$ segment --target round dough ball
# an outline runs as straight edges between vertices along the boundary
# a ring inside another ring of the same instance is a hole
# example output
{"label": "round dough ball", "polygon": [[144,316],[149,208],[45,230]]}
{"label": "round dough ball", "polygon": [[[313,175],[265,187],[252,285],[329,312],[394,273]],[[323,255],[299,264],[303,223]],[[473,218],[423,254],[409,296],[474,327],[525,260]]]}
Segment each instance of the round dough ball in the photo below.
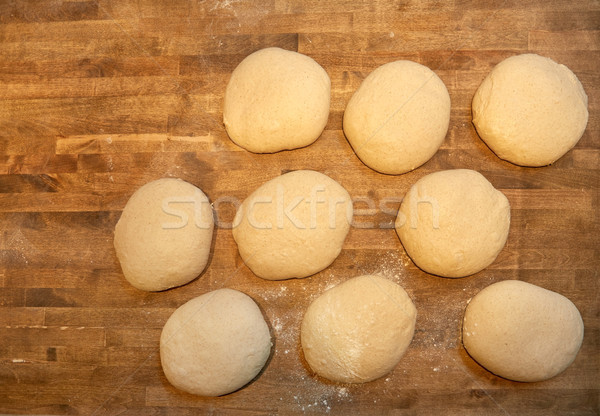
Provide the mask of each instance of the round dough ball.
{"label": "round dough ball", "polygon": [[243,60],[233,71],[225,92],[223,118],[227,132],[232,141],[249,151],[257,153],[270,153],[307,146],[315,141],[320,135],[325,127],[329,114],[331,81],[325,70],[311,58],[303,54],[274,47],[254,52]]}
{"label": "round dough ball", "polygon": [[300,170],[287,173],[265,183],[251,194],[242,204],[238,210],[234,221],[233,236],[237,244],[241,257],[254,274],[268,280],[278,280],[307,277],[325,269],[336,259],[340,252],[352,221],[353,211],[350,195],[339,183],[327,176],[318,172],[309,170]]}
{"label": "round dough ball", "polygon": [[506,243],[510,224],[510,207],[507,198],[480,174],[474,170],[457,169],[436,172],[423,177],[412,186],[402,202],[395,225],[397,233],[407,253],[419,268],[429,273],[446,277],[464,277],[481,271],[493,262]]}
{"label": "round dough ball", "polygon": [[303,319],[301,327],[301,342],[305,358],[310,367],[319,375],[334,381],[346,383],[358,383],[367,382],[383,376],[395,367],[407,349],[414,335],[416,319],[416,308],[402,287],[384,278],[373,275],[366,275],[351,279],[325,292],[310,305]]}
{"label": "round dough ball", "polygon": [[137,190],[128,201],[115,228],[114,246],[125,277],[135,288],[148,291],[159,291],[186,284],[198,276],[204,269],[208,261],[212,240],[214,223],[212,207],[206,195],[197,187],[180,179],[164,178],[146,184]]}
{"label": "round dough ball", "polygon": [[205,396],[220,396],[236,391],[247,384],[256,377],[265,364],[270,354],[272,344],[269,329],[259,308],[251,298],[243,293],[230,289],[219,289],[194,298],[177,309],[167,321],[162,331],[160,341],[160,357],[163,370],[170,383],[177,388],[193,394]]}
{"label": "round dough ball", "polygon": [[574,360],[582,343],[584,328],[582,319],[576,306],[567,298],[555,292],[522,281],[508,280],[490,285],[481,291],[471,300],[466,309],[463,324],[463,343],[470,356],[488,370],[499,376],[512,380],[526,382],[542,381],[555,376],[565,370]]}
{"label": "round dough ball", "polygon": [[366,77],[350,100],[344,113],[343,124],[344,133],[359,158],[369,167],[379,172],[387,174],[400,174],[413,170],[428,161],[436,152],[445,138],[448,129],[450,117],[450,98],[446,87],[441,79],[427,67],[411,61],[400,60],[379,67]]}
{"label": "round dough ball", "polygon": [[582,136],[588,121],[587,96],[575,74],[566,67],[548,58],[533,54],[523,54],[508,58],[498,64],[483,81],[476,93],[472,101],[473,122],[479,135],[497,156],[515,164],[525,166],[544,166],[552,163],[562,156],[576,144]]}

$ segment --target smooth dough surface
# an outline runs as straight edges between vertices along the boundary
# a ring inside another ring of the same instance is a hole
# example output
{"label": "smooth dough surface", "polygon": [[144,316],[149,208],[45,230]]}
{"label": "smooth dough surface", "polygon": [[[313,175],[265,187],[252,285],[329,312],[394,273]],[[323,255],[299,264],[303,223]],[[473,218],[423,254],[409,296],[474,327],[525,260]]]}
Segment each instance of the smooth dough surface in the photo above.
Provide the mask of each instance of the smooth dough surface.
{"label": "smooth dough surface", "polygon": [[588,98],[581,84],[574,73],[565,66],[557,63],[548,58],[533,54],[524,54],[510,57],[499,63],[484,80],[474,96],[472,104],[473,122],[479,135],[497,156],[515,164],[525,166],[544,166],[552,163],[561,157],[577,143],[583,134],[588,120]]}
{"label": "smooth dough surface", "polygon": [[450,99],[446,86],[440,78],[427,67],[411,61],[402,60],[389,63],[379,67],[366,77],[347,105],[343,120],[344,133],[359,158],[369,167],[382,173],[391,174],[400,174],[415,169],[430,159],[439,148],[447,133],[450,117]]}
{"label": "smooth dough surface", "polygon": [[419,268],[429,273],[446,277],[463,277],[479,272],[491,264],[505,245],[510,225],[510,207],[507,198],[480,174],[474,170],[457,169],[436,172],[423,177],[412,186],[402,202],[395,225],[396,230],[407,253]]}
{"label": "smooth dough surface", "polygon": [[301,327],[301,343],[306,361],[318,375],[334,381],[348,383],[358,383],[367,382],[383,376],[396,366],[407,349],[414,335],[417,311],[413,303],[402,287],[391,281],[377,275],[366,275],[351,279],[326,291],[309,306],[303,319]]}
{"label": "smooth dough surface", "polygon": [[198,276],[204,269],[208,261],[212,240],[214,224],[212,207],[206,195],[197,187],[180,179],[164,178],[143,185],[133,194],[127,203],[115,228],[114,245],[125,278],[136,288],[148,291],[159,291],[186,284]]}
{"label": "smooth dough surface", "polygon": [[193,394],[205,396],[220,396],[236,391],[247,384],[258,375],[268,359],[271,349],[271,338],[268,326],[259,308],[251,298],[243,293],[230,289],[219,289],[194,298],[177,309],[167,321],[162,331],[160,341],[160,357],[163,370],[170,383],[177,388]]}
{"label": "smooth dough surface", "polygon": [[331,81],[325,70],[311,58],[303,54],[274,47],[257,51],[246,57],[233,71],[225,92],[223,117],[227,132],[232,141],[249,151],[257,153],[270,153],[307,146],[315,141],[320,135],[325,127],[329,114]]}
{"label": "smooth dough surface", "polygon": [[325,269],[336,259],[340,252],[352,221],[352,202],[349,194],[339,183],[327,176],[318,172],[309,170],[300,170],[287,173],[265,183],[252,193],[239,208],[234,221],[233,236],[237,244],[241,257],[254,274],[267,280],[278,280],[307,277]]}
{"label": "smooth dough surface", "polygon": [[470,356],[488,370],[497,375],[512,380],[526,382],[542,381],[555,376],[563,371],[574,361],[583,340],[584,325],[579,312],[574,304],[567,298],[555,292],[522,281],[508,280],[490,285],[481,291],[471,300],[466,309],[463,324],[463,343]]}

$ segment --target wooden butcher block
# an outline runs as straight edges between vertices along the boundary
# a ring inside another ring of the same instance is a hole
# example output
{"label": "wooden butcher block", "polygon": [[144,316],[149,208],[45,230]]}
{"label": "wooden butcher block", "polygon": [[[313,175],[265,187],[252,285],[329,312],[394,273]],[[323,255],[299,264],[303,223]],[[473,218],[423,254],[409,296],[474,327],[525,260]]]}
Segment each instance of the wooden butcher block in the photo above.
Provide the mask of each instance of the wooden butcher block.
{"label": "wooden butcher block", "polygon": [[[16,0],[0,2],[0,413],[105,415],[228,414],[351,414],[594,415],[600,411],[599,231],[600,143],[600,4],[596,1],[457,1],[183,0]],[[289,170],[314,169],[336,179],[354,198],[355,219],[341,253],[331,266],[310,278],[275,281],[259,279],[242,263],[230,227],[238,203],[263,183]],[[568,66],[579,77],[589,98],[589,121],[585,133],[575,148],[549,167],[523,168],[497,158],[478,136],[471,122],[471,99],[486,74],[503,58],[527,52],[542,54]],[[390,374],[366,384],[337,384],[315,376],[303,359],[298,332],[304,311],[315,298],[333,285],[366,273],[378,273],[404,286],[418,310],[415,335],[407,353]],[[415,181],[429,173],[454,167],[478,170],[510,199],[512,222],[506,246],[492,265],[474,276],[457,279],[435,277],[418,269],[406,254],[392,226],[401,199]],[[489,284],[508,279],[523,280],[560,293],[574,301],[585,323],[584,341],[575,361],[564,373],[544,382],[518,383],[495,376],[471,360],[461,343],[461,321],[467,301]],[[215,398],[193,396],[171,387],[162,372],[158,351],[160,332],[170,314],[187,300],[223,286],[240,290],[252,297],[261,308],[273,334],[273,352],[264,370],[251,384],[232,394]],[[450,129],[439,151],[423,166],[402,176],[383,175],[368,168],[357,158],[342,132],[342,117],[346,104],[363,79],[378,66],[401,58],[416,61],[434,70],[447,86],[452,101]],[[328,124],[318,140],[306,148],[272,154],[251,154],[229,140],[222,122],[223,94],[232,70],[246,55],[272,45],[306,54],[318,62],[331,77],[332,97]],[[113,247],[114,228],[129,197],[140,185],[162,177],[179,177],[201,188],[212,200],[218,220],[206,273],[187,285],[159,293],[139,291],[125,281]]]}

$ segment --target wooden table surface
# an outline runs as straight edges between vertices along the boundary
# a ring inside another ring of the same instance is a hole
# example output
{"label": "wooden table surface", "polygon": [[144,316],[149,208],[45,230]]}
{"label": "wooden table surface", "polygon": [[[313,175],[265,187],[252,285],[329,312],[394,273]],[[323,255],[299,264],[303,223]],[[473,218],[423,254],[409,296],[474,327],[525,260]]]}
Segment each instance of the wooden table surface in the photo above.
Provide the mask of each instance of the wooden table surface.
{"label": "wooden table surface", "polygon": [[[137,0],[59,0],[1,1],[0,7],[0,413],[61,414],[323,414],[598,414],[600,385],[599,316],[600,4],[596,1],[335,1]],[[355,199],[356,221],[335,264],[311,278],[275,282],[258,279],[243,265],[229,227],[236,204],[266,180],[295,169],[316,169],[339,181]],[[470,102],[478,85],[495,64],[507,57],[526,52],[540,53],[572,68],[589,96],[590,123],[576,147],[550,167],[522,168],[498,159],[478,137],[471,121]],[[418,308],[417,330],[409,350],[391,374],[363,385],[339,385],[313,376],[302,359],[298,330],[305,308],[326,288],[360,274],[378,272],[404,286]],[[419,177],[449,167],[477,169],[508,196],[512,209],[511,229],[505,249],[487,270],[463,279],[444,279],[421,272],[408,258],[391,226],[401,198]],[[559,376],[541,383],[516,383],[494,376],[475,363],[461,346],[460,325],[466,302],[481,289],[503,279],[520,279],[562,293],[578,306],[585,324],[585,339],[574,364]],[[259,378],[241,391],[219,398],[196,397],[176,390],[164,379],[157,352],[161,328],[174,309],[193,297],[224,286],[247,292],[262,308],[274,336],[273,355]],[[452,101],[450,129],[441,149],[421,168],[400,176],[381,175],[359,162],[341,131],[343,108],[364,77],[379,65],[398,59],[411,59],[432,68],[447,85]],[[223,94],[230,72],[249,53],[272,45],[308,54],[324,67],[332,81],[331,113],[323,136],[306,148],[266,155],[248,153],[229,141],[222,124]],[[179,177],[201,187],[214,203],[219,223],[207,272],[188,285],[158,294],[136,290],[124,280],[113,247],[113,229],[129,196],[142,184],[161,177]]]}

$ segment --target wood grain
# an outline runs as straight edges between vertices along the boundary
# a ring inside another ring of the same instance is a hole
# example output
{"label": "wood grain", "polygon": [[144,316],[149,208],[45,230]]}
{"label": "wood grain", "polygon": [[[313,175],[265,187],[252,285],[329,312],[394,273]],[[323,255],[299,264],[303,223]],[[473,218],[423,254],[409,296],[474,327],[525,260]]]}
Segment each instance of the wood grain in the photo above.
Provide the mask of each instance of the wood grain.
{"label": "wood grain", "polygon": [[[593,1],[348,1],[142,0],[132,1],[17,0],[0,2],[0,413],[37,414],[323,414],[478,414],[495,415],[598,414],[600,410],[600,258],[600,4]],[[318,170],[338,180],[356,200],[357,217],[339,257],[332,266],[311,278],[270,283],[254,276],[242,263],[229,228],[236,207],[230,201],[244,199],[253,188],[284,172],[305,168]],[[578,75],[589,97],[590,119],[579,145],[550,167],[520,168],[497,158],[478,137],[471,123],[470,103],[476,88],[493,66],[506,57],[525,52],[540,53],[567,65]],[[409,351],[391,374],[364,385],[338,385],[313,375],[302,358],[298,330],[304,310],[326,288],[363,273],[380,273],[404,286],[418,307],[417,330]],[[490,268],[464,279],[442,279],[425,274],[410,261],[391,227],[401,199],[412,183],[430,172],[452,168],[476,168],[508,196],[513,212],[508,244]],[[460,342],[460,323],[466,302],[483,287],[504,279],[521,279],[559,292],[570,298],[581,311],[585,325],[585,341],[574,363],[562,375],[541,383],[516,383],[494,376],[471,360]],[[274,336],[273,354],[261,375],[244,389],[220,398],[193,397],[170,386],[161,370],[157,347],[162,326],[175,308],[197,295],[223,287],[238,288],[253,297],[263,310]],[[380,175],[359,162],[340,129],[346,103],[367,74],[380,65],[398,59],[410,59],[431,67],[448,86],[453,104],[448,136],[438,153],[421,168],[401,176]],[[221,110],[224,90],[232,70],[249,53],[271,45],[309,54],[326,69],[332,80],[331,116],[321,137],[310,147],[269,155],[253,155],[234,145],[223,130]],[[144,293],[133,288],[124,280],[112,246],[113,229],[129,196],[145,182],[167,176],[182,178],[202,188],[214,203],[219,223],[207,272],[188,285],[161,293]]]}

